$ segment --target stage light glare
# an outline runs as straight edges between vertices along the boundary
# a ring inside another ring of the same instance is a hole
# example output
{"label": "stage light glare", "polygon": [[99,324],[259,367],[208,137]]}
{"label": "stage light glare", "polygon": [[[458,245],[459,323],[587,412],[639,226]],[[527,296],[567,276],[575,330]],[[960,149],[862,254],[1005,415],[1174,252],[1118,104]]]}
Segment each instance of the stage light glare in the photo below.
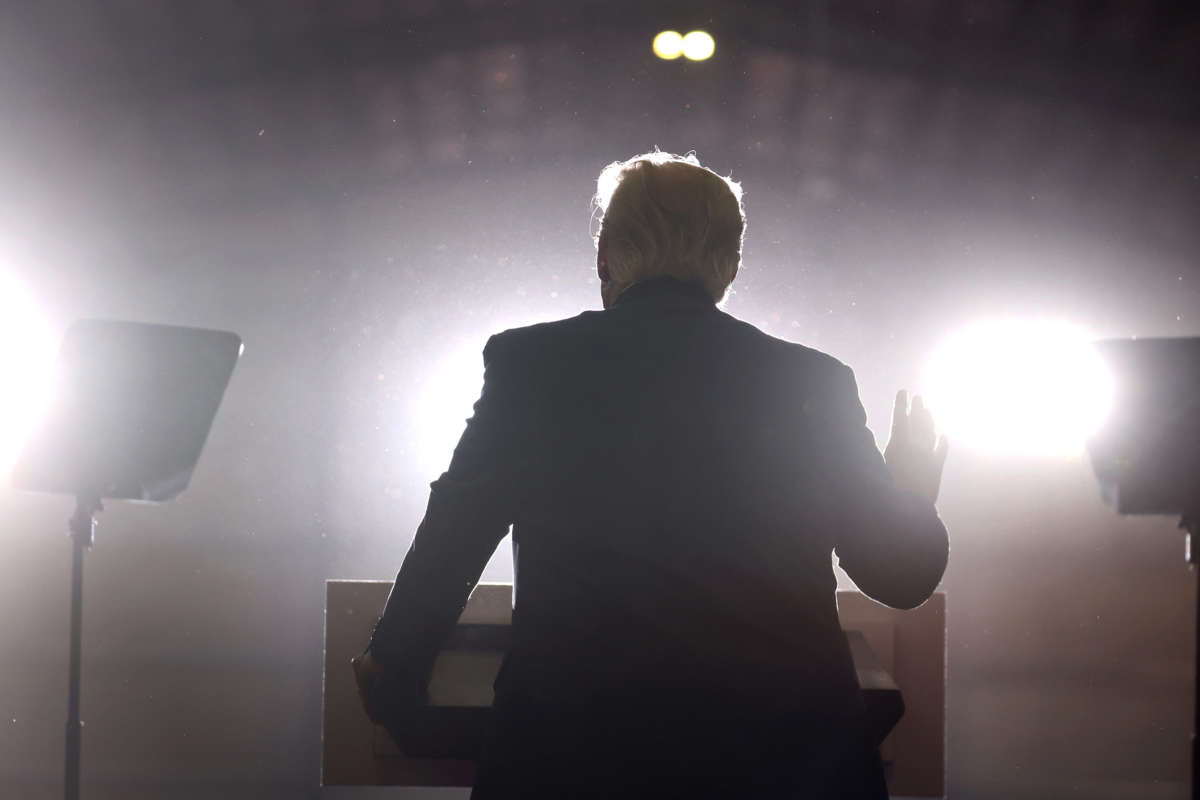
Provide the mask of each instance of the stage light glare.
{"label": "stage light glare", "polygon": [[1112,399],[1111,376],[1085,334],[1079,329],[1063,322],[1003,320],[975,324],[949,337],[935,350],[926,370],[923,395],[941,429],[956,446],[1005,455],[1051,457],[1072,457],[1082,455],[1086,437],[1103,423]]}
{"label": "stage light glare", "polygon": [[656,35],[652,44],[653,52],[660,58],[666,60],[674,60],[684,53],[684,37],[676,31],[666,30]]}
{"label": "stage light glare", "polygon": [[46,408],[50,395],[56,343],[24,287],[11,277],[0,274],[0,478],[6,486],[12,468],[22,446]]}
{"label": "stage light glare", "polygon": [[690,60],[697,61],[705,60],[711,57],[715,51],[715,42],[712,36],[704,31],[697,30],[689,32],[682,38],[682,54]]}
{"label": "stage light glare", "polygon": [[428,375],[419,394],[411,427],[416,431],[415,448],[412,459],[419,470],[433,478],[441,474],[448,466],[455,446],[464,431],[467,419],[471,417],[475,401],[479,398],[483,382],[482,340],[462,345],[446,354]]}

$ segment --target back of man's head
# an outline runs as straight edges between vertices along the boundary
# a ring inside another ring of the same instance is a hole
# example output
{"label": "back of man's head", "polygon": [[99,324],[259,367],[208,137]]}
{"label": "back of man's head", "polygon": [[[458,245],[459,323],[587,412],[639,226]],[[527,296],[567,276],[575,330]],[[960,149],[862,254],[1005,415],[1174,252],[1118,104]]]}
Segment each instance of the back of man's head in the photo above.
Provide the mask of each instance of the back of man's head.
{"label": "back of man's head", "polygon": [[654,276],[667,275],[701,284],[718,303],[722,300],[740,265],[745,221],[739,184],[702,166],[694,154],[679,156],[655,151],[607,166],[599,176],[595,201],[603,216],[596,244],[603,241],[608,272],[613,282],[623,287]]}

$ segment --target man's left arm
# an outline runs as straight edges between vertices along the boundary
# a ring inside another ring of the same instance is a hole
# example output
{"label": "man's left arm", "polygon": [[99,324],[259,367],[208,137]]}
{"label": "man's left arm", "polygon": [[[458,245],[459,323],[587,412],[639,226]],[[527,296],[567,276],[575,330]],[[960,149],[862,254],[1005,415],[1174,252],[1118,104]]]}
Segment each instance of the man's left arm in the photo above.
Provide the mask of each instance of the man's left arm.
{"label": "man's left arm", "polygon": [[484,386],[446,472],[432,483],[428,506],[363,657],[354,663],[364,706],[372,719],[388,728],[394,739],[407,714],[427,702],[427,685],[435,658],[455,625],[487,561],[515,518],[517,502],[519,403],[517,398],[518,382],[509,353],[508,340],[501,335],[491,337],[484,349]]}

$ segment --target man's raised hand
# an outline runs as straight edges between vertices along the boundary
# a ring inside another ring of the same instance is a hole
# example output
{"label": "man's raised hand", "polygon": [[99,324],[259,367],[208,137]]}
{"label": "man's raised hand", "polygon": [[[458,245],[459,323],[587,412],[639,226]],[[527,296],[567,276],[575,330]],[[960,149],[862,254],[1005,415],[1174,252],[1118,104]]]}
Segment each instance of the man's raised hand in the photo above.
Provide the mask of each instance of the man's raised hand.
{"label": "man's raised hand", "polygon": [[935,442],[934,421],[919,395],[913,397],[911,411],[908,406],[907,390],[899,390],[896,396],[893,414],[891,433],[884,455],[885,462],[897,486],[927,498],[933,503],[937,499],[942,473],[948,450],[948,440],[943,436]]}

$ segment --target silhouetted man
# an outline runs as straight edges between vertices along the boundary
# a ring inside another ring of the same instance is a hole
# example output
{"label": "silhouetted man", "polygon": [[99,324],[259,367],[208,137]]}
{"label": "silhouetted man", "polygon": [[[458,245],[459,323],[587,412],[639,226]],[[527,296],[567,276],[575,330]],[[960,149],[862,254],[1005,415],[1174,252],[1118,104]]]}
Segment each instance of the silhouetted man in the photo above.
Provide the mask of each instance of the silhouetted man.
{"label": "silhouetted man", "polygon": [[600,176],[597,200],[603,216],[596,253],[604,310],[497,334],[484,347],[485,385],[448,470],[432,484],[428,508],[357,673],[368,712],[395,734],[404,730],[406,711],[424,702],[431,666],[497,543],[513,525],[515,597],[512,646],[495,685],[495,725],[481,758],[473,798],[714,797],[886,798],[880,757],[865,737],[861,694],[837,613],[831,550],[862,591],[890,607],[913,608],[929,597],[943,575],[948,549],[946,532],[934,508],[945,452],[944,440],[935,449],[932,418],[915,397],[911,414],[900,392],[885,464],[867,427],[852,370],[828,355],[769,336],[717,308],[738,269],[744,228],[740,186],[685,158],[657,152],[612,165]]}

